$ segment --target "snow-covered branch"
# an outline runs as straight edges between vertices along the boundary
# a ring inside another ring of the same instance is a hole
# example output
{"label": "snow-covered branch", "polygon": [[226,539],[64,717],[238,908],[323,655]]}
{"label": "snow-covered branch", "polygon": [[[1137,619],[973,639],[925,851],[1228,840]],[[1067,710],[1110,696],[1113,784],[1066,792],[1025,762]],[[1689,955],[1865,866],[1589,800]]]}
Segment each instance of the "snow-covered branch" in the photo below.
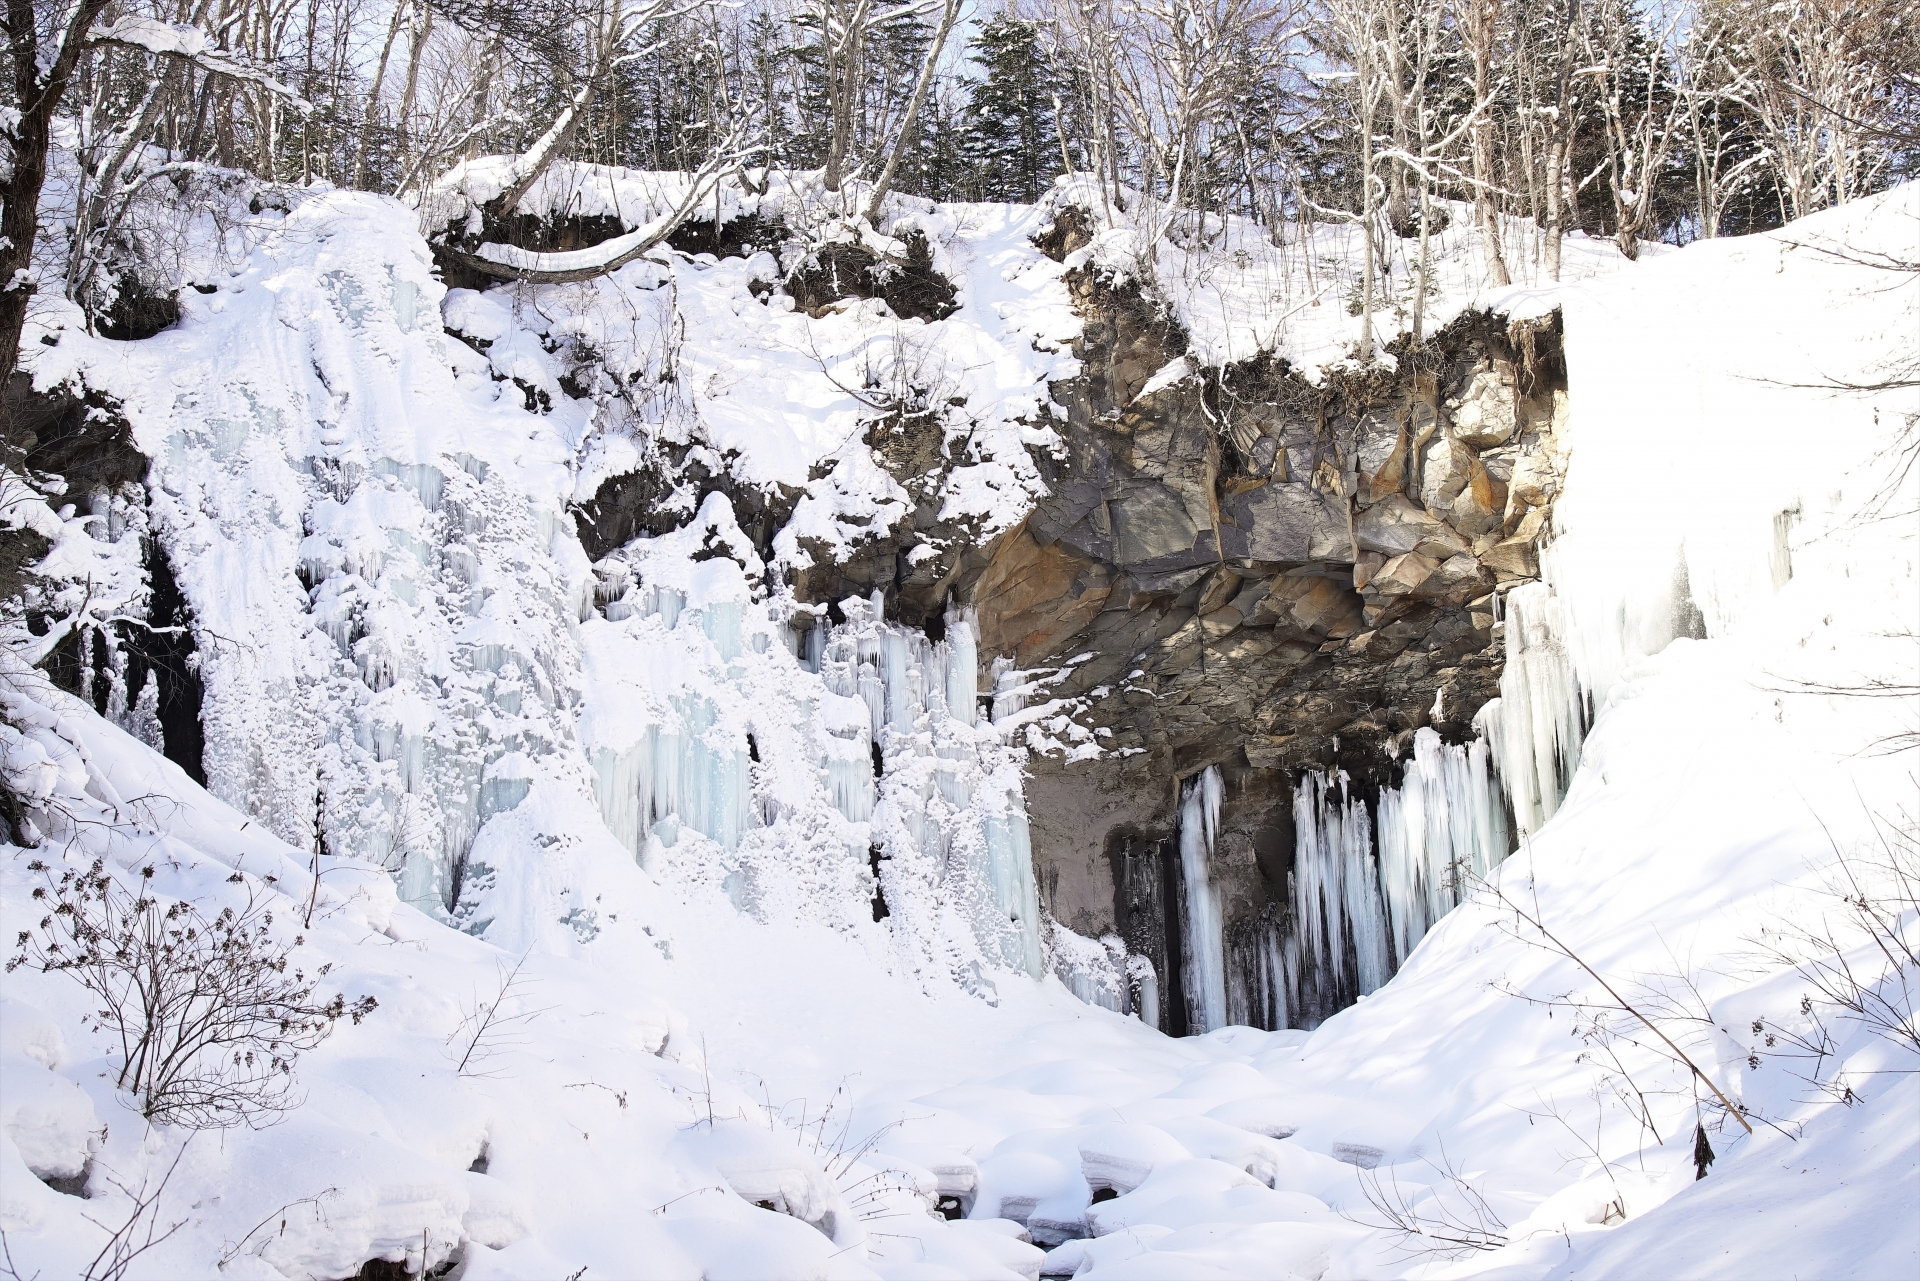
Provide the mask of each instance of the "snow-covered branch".
{"label": "snow-covered branch", "polygon": [[203,30],[188,24],[171,24],[140,16],[124,16],[106,25],[93,27],[88,36],[89,46],[113,45],[185,61],[205,72],[258,85],[303,113],[312,111],[312,105],[278,78],[217,45]]}

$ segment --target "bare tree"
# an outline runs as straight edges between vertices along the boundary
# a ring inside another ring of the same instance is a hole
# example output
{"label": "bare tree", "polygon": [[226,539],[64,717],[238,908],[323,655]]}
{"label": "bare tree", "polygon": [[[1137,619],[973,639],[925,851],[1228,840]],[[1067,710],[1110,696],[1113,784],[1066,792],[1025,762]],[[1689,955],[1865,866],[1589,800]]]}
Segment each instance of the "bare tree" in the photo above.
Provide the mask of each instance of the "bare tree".
{"label": "bare tree", "polygon": [[491,1074],[490,1064],[498,1055],[521,1044],[525,1027],[545,1011],[537,1009],[518,1008],[529,981],[521,976],[528,957],[524,954],[509,968],[500,964],[496,989],[491,997],[477,999],[448,1041],[449,1050],[457,1056],[455,1070],[460,1076],[486,1076]]}
{"label": "bare tree", "polygon": [[1479,1252],[1499,1249],[1508,1243],[1507,1226],[1481,1192],[1457,1167],[1440,1143],[1440,1160],[1424,1159],[1424,1163],[1440,1177],[1431,1185],[1403,1185],[1396,1169],[1390,1166],[1384,1178],[1377,1168],[1362,1168],[1357,1172],[1361,1189],[1375,1217],[1348,1216],[1365,1226],[1389,1232],[1403,1258],[1458,1260]]}
{"label": "bare tree", "polygon": [[962,11],[962,0],[944,0],[939,25],[926,53],[911,97],[881,173],[875,181],[865,215],[867,221],[877,227],[883,203],[893,182],[902,156],[913,143],[919,117],[950,35]]}
{"label": "bare tree", "polygon": [[1753,0],[1706,0],[1703,9],[1715,37],[1723,79],[1720,96],[1746,109],[1761,130],[1787,206],[1784,215],[1792,219],[1865,194],[1890,161],[1878,128],[1896,99],[1894,86],[1916,75],[1914,20],[1911,6],[1892,0],[1843,5],[1806,0],[1761,4]]}
{"label": "bare tree", "polygon": [[1489,284],[1498,287],[1512,283],[1503,249],[1501,228],[1494,196],[1494,160],[1491,111],[1499,87],[1493,75],[1499,26],[1499,0],[1459,0],[1457,18],[1472,65],[1473,115],[1469,134],[1473,174],[1473,200],[1486,260]]}
{"label": "bare tree", "polygon": [[1679,101],[1668,79],[1668,49],[1681,15],[1677,10],[1658,33],[1647,32],[1639,25],[1638,11],[1625,0],[1598,0],[1579,29],[1589,66],[1581,72],[1596,78],[1609,191],[1612,197],[1617,244],[1628,259],[1637,259],[1639,241],[1653,229],[1653,203],[1678,116]]}

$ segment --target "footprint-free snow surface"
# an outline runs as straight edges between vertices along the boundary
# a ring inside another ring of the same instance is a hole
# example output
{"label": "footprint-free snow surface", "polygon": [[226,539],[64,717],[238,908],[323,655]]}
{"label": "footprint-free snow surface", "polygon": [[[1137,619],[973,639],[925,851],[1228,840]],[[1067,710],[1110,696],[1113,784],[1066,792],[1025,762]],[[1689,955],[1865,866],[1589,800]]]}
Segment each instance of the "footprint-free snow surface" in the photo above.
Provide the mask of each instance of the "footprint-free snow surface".
{"label": "footprint-free snow surface", "polygon": [[[300,1105],[267,1129],[151,1129],[113,1084],[116,1050],[68,976],[11,970],[0,1010],[0,1221],[13,1274],[78,1277],[144,1197],[158,1238],[128,1277],[343,1278],[382,1258],[417,1272],[482,1278],[1505,1277],[1908,1277],[1920,1272],[1920,1048],[1824,1004],[1781,943],[1830,921],[1840,953],[1896,1004],[1920,975],[1886,963],[1834,887],[1897,903],[1874,873],[1915,824],[1912,698],[1860,696],[1915,683],[1915,477],[1888,448],[1916,412],[1912,389],[1860,394],[1920,333],[1913,278],[1880,263],[1912,247],[1917,200],[1906,188],[1760,237],[1700,244],[1561,289],[1574,411],[1573,462],[1543,574],[1510,612],[1503,697],[1482,719],[1504,773],[1580,760],[1556,814],[1430,933],[1387,986],[1310,1032],[1231,1027],[1181,1040],[1077,999],[1043,968],[1014,741],[980,711],[969,623],[957,613],[937,644],[856,608],[796,651],[778,579],[723,498],[682,493],[681,527],[590,564],[566,514],[641,449],[622,412],[666,442],[806,491],[776,562],[833,549],[901,498],[859,439],[859,398],[901,369],[951,386],[949,508],[989,530],[1015,522],[1041,480],[1028,449],[1048,446],[1048,381],[1072,374],[1073,318],[1061,271],[1029,243],[1047,213],[994,207],[919,215],[962,306],[946,320],[903,322],[859,301],[815,321],[758,300],[778,263],[677,257],[586,286],[447,293],[407,210],[366,196],[315,196],[232,252],[234,269],[167,334],[119,345],[69,330],[37,355],[40,384],[73,377],[120,401],[153,468],[149,513],[204,635],[208,793],[143,742],[13,662],[0,685],[9,786],[53,816],[43,844],[0,860],[6,937],[33,925],[41,871],[89,865],[205,911],[264,894],[301,965],[379,1008],[299,1060]],[[16,511],[111,568],[117,532],[43,507]],[[561,389],[569,344],[589,344],[617,382],[583,402]],[[886,921],[873,920],[870,851],[884,846]],[[1920,947],[1910,902],[1890,935]]]}

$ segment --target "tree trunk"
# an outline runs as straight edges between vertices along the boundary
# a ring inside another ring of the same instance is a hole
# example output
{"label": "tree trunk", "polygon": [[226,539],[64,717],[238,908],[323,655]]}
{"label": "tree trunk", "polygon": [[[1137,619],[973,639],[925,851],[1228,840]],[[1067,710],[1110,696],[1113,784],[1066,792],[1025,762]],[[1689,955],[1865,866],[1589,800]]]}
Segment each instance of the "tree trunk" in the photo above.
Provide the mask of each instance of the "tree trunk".
{"label": "tree trunk", "polygon": [[368,177],[368,152],[372,143],[379,112],[379,99],[382,92],[392,50],[411,6],[403,0],[396,4],[384,43],[377,61],[375,74],[367,98],[354,185],[365,188]]}
{"label": "tree trunk", "polygon": [[433,18],[430,5],[426,0],[421,0],[414,13],[409,52],[409,60],[402,97],[396,117],[396,149],[398,165],[403,174],[410,168],[409,159],[411,140],[409,121],[414,109],[424,48],[433,26]]}
{"label": "tree trunk", "polygon": [[33,287],[28,276],[37,235],[37,209],[47,175],[52,123],[84,47],[86,37],[106,4],[106,0],[80,0],[44,75],[40,72],[40,52],[33,0],[9,0],[7,26],[14,73],[14,100],[21,114],[14,130],[13,169],[0,206],[0,334],[0,386],[5,386],[17,366],[19,347]]}
{"label": "tree trunk", "polygon": [[1492,192],[1493,172],[1492,147],[1487,117],[1492,94],[1491,65],[1496,30],[1497,0],[1470,0],[1469,40],[1471,45],[1475,102],[1481,113],[1471,127],[1472,162],[1476,184],[1475,207],[1487,260],[1489,284],[1495,287],[1507,286],[1511,281],[1504,259],[1500,229]]}
{"label": "tree trunk", "polygon": [[1546,232],[1545,263],[1549,279],[1557,282],[1560,278],[1564,229],[1564,218],[1562,196],[1565,144],[1562,137],[1556,136],[1550,141],[1547,154],[1545,182]]}
{"label": "tree trunk", "polygon": [[933,81],[937,64],[961,8],[960,0],[946,0],[941,22],[926,55],[923,65],[885,166],[872,191],[865,215],[867,221],[877,228],[882,205],[894,179],[900,158],[913,143],[918,116]]}

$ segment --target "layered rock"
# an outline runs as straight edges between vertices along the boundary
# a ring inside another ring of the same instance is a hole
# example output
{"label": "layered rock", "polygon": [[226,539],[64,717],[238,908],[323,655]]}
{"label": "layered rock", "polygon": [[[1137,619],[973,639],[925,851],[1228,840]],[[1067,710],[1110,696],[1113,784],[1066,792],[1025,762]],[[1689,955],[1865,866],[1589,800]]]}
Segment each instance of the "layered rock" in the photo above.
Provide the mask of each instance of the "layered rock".
{"label": "layered rock", "polygon": [[[1471,737],[1473,715],[1498,691],[1500,595],[1538,572],[1536,543],[1564,472],[1567,392],[1557,318],[1513,324],[1483,313],[1466,315],[1416,350],[1397,343],[1393,368],[1335,369],[1313,379],[1272,359],[1212,371],[1190,368],[1180,328],[1139,291],[1078,270],[1069,279],[1084,322],[1081,377],[1052,389],[1067,413],[1064,451],[1046,461],[1050,491],[1021,525],[985,546],[942,521],[929,502],[848,561],[807,571],[795,587],[819,601],[882,587],[902,621],[926,622],[954,596],[978,610],[982,661],[1062,671],[1050,693],[1076,701],[1105,750],[1097,760],[1036,756],[1027,788],[1037,872],[1049,912],[1080,935],[1119,936],[1160,975],[1162,1025],[1181,1031],[1176,834],[1180,782],[1213,765],[1223,772],[1226,798],[1211,863],[1229,940],[1286,916],[1295,844],[1293,802],[1300,771],[1342,768],[1364,796],[1393,781],[1417,731],[1430,727],[1451,743]],[[879,421],[869,441],[911,492],[937,471],[938,443],[908,423]],[[1069,212],[1042,244],[1063,259],[1090,234]],[[1236,1013],[1261,1020],[1246,997]]]}
{"label": "layered rock", "polygon": [[[1157,975],[1162,1026],[1187,1029],[1180,991],[1182,898],[1176,836],[1181,783],[1213,766],[1226,782],[1210,870],[1222,903],[1230,977],[1247,969],[1253,936],[1291,928],[1295,796],[1304,771],[1344,769],[1361,804],[1393,782],[1423,728],[1454,744],[1471,738],[1473,715],[1498,691],[1500,594],[1538,573],[1536,543],[1563,475],[1567,394],[1557,317],[1515,324],[1483,313],[1464,315],[1417,349],[1399,341],[1391,365],[1301,372],[1272,357],[1222,369],[1199,368],[1176,321],[1141,289],[1077,268],[1067,278],[1082,321],[1080,377],[1051,386],[1063,447],[1035,453],[1049,490],[1017,527],[993,537],[946,516],[942,495],[956,456],[936,415],[875,415],[865,442],[911,501],[903,515],[844,554],[820,549],[787,585],[831,623],[842,600],[883,592],[890,619],[938,634],[951,603],[977,612],[981,665],[1050,673],[1049,695],[1069,701],[1104,750],[1094,759],[1035,756],[1027,789],[1037,876],[1051,916],[1082,936],[1118,938]],[[678,522],[658,496],[686,483],[729,493],[743,526],[765,554],[793,509],[794,492],[761,492],[667,451],[641,470],[612,478],[577,515],[593,553]],[[784,287],[811,310],[865,290],[862,273],[801,267]],[[1091,221],[1069,208],[1038,243],[1063,262],[1092,237]],[[1228,999],[1237,1018],[1278,1019],[1245,991]]]}

